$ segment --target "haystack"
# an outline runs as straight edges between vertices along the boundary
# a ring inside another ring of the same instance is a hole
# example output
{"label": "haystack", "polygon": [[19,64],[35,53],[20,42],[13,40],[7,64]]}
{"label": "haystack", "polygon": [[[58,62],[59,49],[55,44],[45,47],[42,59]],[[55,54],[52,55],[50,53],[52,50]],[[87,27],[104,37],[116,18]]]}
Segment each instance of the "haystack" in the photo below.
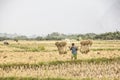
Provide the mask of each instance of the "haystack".
{"label": "haystack", "polygon": [[60,55],[61,54],[66,54],[67,52],[66,47],[67,43],[63,41],[59,42],[56,42],[55,44],[57,47]]}
{"label": "haystack", "polygon": [[86,54],[90,51],[89,47],[92,46],[92,41],[90,40],[84,40],[80,42],[81,46],[80,51],[82,53],[86,53]]}
{"label": "haystack", "polygon": [[88,46],[81,46],[80,51],[82,53],[83,53],[87,54],[90,50]]}
{"label": "haystack", "polygon": [[83,46],[87,45],[90,46],[92,45],[92,41],[90,40],[84,40],[79,43]]}
{"label": "haystack", "polygon": [[10,44],[6,41],[4,41],[4,45],[8,45]]}

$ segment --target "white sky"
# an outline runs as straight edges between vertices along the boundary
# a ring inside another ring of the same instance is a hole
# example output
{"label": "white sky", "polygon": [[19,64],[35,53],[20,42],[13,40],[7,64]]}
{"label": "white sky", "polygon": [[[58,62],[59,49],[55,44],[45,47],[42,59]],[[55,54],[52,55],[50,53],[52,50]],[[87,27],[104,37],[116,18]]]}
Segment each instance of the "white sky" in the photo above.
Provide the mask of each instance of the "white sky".
{"label": "white sky", "polygon": [[27,35],[31,35],[38,34],[36,35],[46,34],[54,32],[58,32],[67,34],[70,33],[100,33],[113,31],[120,30],[120,1],[118,0],[0,0],[0,33],[15,33]]}

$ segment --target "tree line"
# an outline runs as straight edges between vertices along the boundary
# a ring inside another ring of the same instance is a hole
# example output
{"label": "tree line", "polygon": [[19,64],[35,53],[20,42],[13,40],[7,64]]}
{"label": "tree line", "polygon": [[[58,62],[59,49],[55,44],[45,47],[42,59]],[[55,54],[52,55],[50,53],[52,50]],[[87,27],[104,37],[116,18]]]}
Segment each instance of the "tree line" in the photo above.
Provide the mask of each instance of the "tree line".
{"label": "tree line", "polygon": [[64,34],[56,32],[54,32],[43,37],[44,36],[38,36],[34,38],[29,38],[26,36],[19,36],[12,38],[8,37],[10,38],[4,36],[0,37],[0,41],[7,40],[16,40],[14,41],[19,40],[56,40],[71,39],[79,40],[86,39],[101,40],[120,40],[120,31],[116,31],[114,32],[109,32],[98,34],[93,33],[81,34],[71,34],[67,35],[69,34]]}

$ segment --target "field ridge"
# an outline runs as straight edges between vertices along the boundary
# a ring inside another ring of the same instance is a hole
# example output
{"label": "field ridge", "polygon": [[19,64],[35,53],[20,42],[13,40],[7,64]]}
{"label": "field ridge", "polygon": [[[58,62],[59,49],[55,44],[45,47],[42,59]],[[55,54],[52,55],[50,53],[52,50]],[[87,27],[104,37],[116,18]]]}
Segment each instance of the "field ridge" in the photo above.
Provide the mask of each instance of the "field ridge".
{"label": "field ridge", "polygon": [[28,68],[37,67],[44,66],[57,65],[68,63],[71,64],[75,64],[88,63],[88,64],[91,63],[97,64],[104,63],[119,62],[120,62],[120,57],[108,58],[103,58],[105,57],[101,58],[95,58],[82,60],[80,59],[76,60],[72,60],[60,61],[56,61],[46,62],[32,63],[33,64],[25,63],[20,63],[6,64],[0,64],[0,68],[6,68],[10,67],[8,68],[13,67],[22,67],[23,66]]}

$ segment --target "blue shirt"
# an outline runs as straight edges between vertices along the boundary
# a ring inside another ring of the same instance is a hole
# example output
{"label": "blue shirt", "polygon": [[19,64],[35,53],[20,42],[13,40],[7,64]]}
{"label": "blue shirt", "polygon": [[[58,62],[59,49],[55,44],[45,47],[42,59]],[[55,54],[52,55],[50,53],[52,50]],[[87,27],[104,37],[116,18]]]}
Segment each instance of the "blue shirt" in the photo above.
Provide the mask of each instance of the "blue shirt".
{"label": "blue shirt", "polygon": [[78,51],[77,47],[73,46],[69,49],[72,51],[72,54],[77,54],[77,49]]}

